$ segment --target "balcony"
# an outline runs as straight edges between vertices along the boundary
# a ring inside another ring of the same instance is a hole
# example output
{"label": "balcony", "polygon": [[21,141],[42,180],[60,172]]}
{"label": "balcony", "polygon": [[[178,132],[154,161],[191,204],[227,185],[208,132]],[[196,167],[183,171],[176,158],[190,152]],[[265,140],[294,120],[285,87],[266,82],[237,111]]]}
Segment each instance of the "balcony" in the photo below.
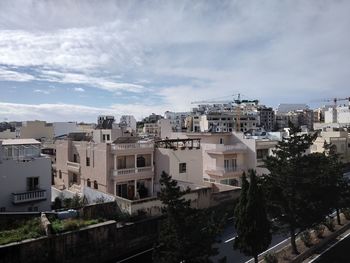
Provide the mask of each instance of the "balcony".
{"label": "balcony", "polygon": [[132,180],[139,179],[145,179],[153,177],[153,174],[154,168],[150,166],[146,167],[129,168],[113,170],[113,175],[115,180],[118,181]]}
{"label": "balcony", "polygon": [[113,144],[112,146],[112,150],[116,151],[121,150],[140,149],[152,149],[154,148],[154,144],[152,143],[126,143],[124,144]]}
{"label": "balcony", "polygon": [[18,204],[28,202],[37,201],[46,200],[47,198],[46,190],[33,190],[35,191],[31,191],[19,193],[12,193],[13,198],[13,202],[14,204]]}
{"label": "balcony", "polygon": [[209,175],[223,177],[238,177],[242,175],[242,174],[246,169],[247,168],[243,166],[233,167],[220,167],[216,166],[218,167],[209,168],[206,170],[204,171]]}
{"label": "balcony", "polygon": [[80,171],[81,165],[78,163],[67,161],[67,167],[68,171],[75,173],[80,173]]}
{"label": "balcony", "polygon": [[242,144],[225,145],[221,144],[214,144],[210,145],[211,144],[207,145],[206,152],[210,154],[226,154],[241,153],[245,153],[247,150],[248,149],[246,145]]}

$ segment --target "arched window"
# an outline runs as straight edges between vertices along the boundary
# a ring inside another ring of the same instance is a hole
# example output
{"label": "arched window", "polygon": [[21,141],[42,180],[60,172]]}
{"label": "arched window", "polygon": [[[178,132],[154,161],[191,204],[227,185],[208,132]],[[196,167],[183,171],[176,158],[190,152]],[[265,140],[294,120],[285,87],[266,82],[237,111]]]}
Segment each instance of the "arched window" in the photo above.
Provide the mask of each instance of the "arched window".
{"label": "arched window", "polygon": [[98,184],[96,180],[94,182],[94,189],[98,189]]}
{"label": "arched window", "polygon": [[220,144],[223,144],[223,138],[220,138]]}
{"label": "arched window", "polygon": [[91,187],[91,183],[90,179],[87,179],[87,186],[90,187]]}
{"label": "arched window", "polygon": [[145,159],[143,156],[138,156],[140,157],[137,157],[137,167],[145,167],[145,162],[146,164]]}

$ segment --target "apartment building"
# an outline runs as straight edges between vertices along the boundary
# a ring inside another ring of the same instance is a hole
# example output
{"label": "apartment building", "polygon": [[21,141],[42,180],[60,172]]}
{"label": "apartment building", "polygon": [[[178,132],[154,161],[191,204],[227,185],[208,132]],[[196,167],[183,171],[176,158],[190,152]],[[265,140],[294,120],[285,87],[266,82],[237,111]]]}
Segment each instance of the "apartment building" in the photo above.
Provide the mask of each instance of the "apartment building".
{"label": "apartment building", "polygon": [[47,211],[51,210],[51,162],[50,158],[41,155],[40,150],[40,142],[33,139],[10,139],[0,141],[0,212],[11,211]]}
{"label": "apartment building", "polygon": [[120,119],[119,126],[124,129],[129,131],[131,133],[136,131],[137,122],[134,116],[130,115],[122,115]]}
{"label": "apartment building", "polygon": [[346,125],[350,126],[350,106],[342,105],[344,106],[332,107],[328,108],[327,112],[326,110],[325,113],[325,123],[338,123],[344,125],[342,126]]}
{"label": "apartment building", "polygon": [[314,143],[311,147],[311,152],[324,152],[324,143],[331,143],[335,148],[336,153],[339,154],[340,159],[345,163],[349,163],[350,161],[350,136],[347,130],[342,128],[322,128],[324,129],[319,132],[319,134]]}
{"label": "apartment building", "polygon": [[172,128],[171,123],[169,119],[161,119],[154,123],[144,123],[144,128],[143,126],[142,132],[144,135],[148,135],[157,138],[164,138],[168,137],[171,132],[172,132]]}
{"label": "apartment building", "polygon": [[257,107],[257,109],[259,116],[259,126],[263,128],[267,131],[271,131],[274,130],[275,126],[275,113],[273,109],[273,108],[261,105]]}
{"label": "apartment building", "polygon": [[172,129],[173,132],[181,132],[186,131],[187,128],[186,123],[186,118],[191,115],[190,114],[189,112],[174,112],[166,111],[164,115],[166,120],[167,119],[171,121],[170,122]]}
{"label": "apartment building", "polygon": [[94,142],[88,138],[60,140],[56,141],[56,174],[54,180],[56,187],[60,189],[78,189],[82,187],[90,187],[97,190],[129,199],[138,199],[153,195],[154,173],[153,156],[153,143],[139,142],[135,137],[120,137],[112,143],[98,143]]}

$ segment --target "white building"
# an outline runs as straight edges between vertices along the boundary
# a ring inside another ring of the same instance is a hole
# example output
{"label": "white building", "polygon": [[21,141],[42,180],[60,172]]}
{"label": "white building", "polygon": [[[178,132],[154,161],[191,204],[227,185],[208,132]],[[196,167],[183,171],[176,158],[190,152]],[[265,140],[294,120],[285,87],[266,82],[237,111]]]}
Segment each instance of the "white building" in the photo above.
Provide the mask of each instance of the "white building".
{"label": "white building", "polygon": [[0,141],[0,211],[46,211],[51,210],[51,159],[47,157],[41,156],[40,149],[40,142],[33,139],[9,139]]}
{"label": "white building", "polygon": [[124,127],[125,128],[131,132],[136,131],[136,128],[137,122],[134,116],[132,115],[122,115],[120,119],[120,124],[119,122],[120,127]]}
{"label": "white building", "polygon": [[52,124],[54,133],[54,137],[56,137],[69,134],[70,133],[72,133],[80,131],[76,122],[53,122]]}
{"label": "white building", "polygon": [[189,112],[174,112],[166,111],[164,115],[165,117],[165,119],[169,119],[172,127],[172,131],[177,132],[187,131],[186,130],[186,118],[191,115],[190,114]]}
{"label": "white building", "polygon": [[333,107],[328,109],[325,113],[325,123],[333,123],[346,124],[350,124],[350,110],[349,106],[339,106],[335,108]]}

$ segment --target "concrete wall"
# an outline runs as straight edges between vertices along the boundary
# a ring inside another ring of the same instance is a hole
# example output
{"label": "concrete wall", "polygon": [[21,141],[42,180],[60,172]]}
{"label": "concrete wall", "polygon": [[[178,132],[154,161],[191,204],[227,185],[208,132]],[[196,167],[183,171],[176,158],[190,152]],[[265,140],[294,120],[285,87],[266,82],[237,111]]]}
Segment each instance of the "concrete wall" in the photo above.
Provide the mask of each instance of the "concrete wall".
{"label": "concrete wall", "polygon": [[159,219],[155,218],[121,227],[117,226],[115,221],[109,221],[84,228],[79,231],[74,231],[42,238],[1,246],[0,247],[0,258],[2,263],[42,263],[46,262],[57,263],[83,263],[88,262],[92,263],[109,262],[107,261],[115,262],[119,258],[139,250],[151,247],[157,238],[159,230]]}
{"label": "concrete wall", "polygon": [[47,123],[44,121],[26,121],[28,122],[24,122],[22,127],[20,127],[20,137],[21,139],[26,138],[30,138],[39,139],[43,138],[48,139],[53,139],[54,135],[54,131],[53,126],[47,126]]}
{"label": "concrete wall", "polygon": [[0,139],[15,139],[16,137],[16,133],[15,131],[13,132],[12,133],[10,129],[7,129],[7,130],[0,132]]}
{"label": "concrete wall", "polygon": [[53,122],[52,124],[54,132],[54,135],[55,137],[71,133],[79,131],[78,127],[76,122]]}
{"label": "concrete wall", "polygon": [[[203,171],[202,150],[194,148],[190,150],[189,148],[184,149],[180,149],[176,150],[163,148],[155,148],[156,178],[156,182],[158,182],[161,174],[164,170],[168,174],[172,176],[173,179],[197,184],[201,184],[203,181]],[[179,163],[186,163],[186,173],[179,173]]]}
{"label": "concrete wall", "polygon": [[[26,161],[4,160],[0,163],[0,207],[5,207],[7,211],[28,211],[28,207],[37,207],[39,211],[46,211],[51,210],[51,159],[46,157],[41,157]],[[30,202],[14,205],[12,202],[12,193],[27,192],[27,177],[39,177],[39,188],[45,190],[47,198],[45,201]]]}

